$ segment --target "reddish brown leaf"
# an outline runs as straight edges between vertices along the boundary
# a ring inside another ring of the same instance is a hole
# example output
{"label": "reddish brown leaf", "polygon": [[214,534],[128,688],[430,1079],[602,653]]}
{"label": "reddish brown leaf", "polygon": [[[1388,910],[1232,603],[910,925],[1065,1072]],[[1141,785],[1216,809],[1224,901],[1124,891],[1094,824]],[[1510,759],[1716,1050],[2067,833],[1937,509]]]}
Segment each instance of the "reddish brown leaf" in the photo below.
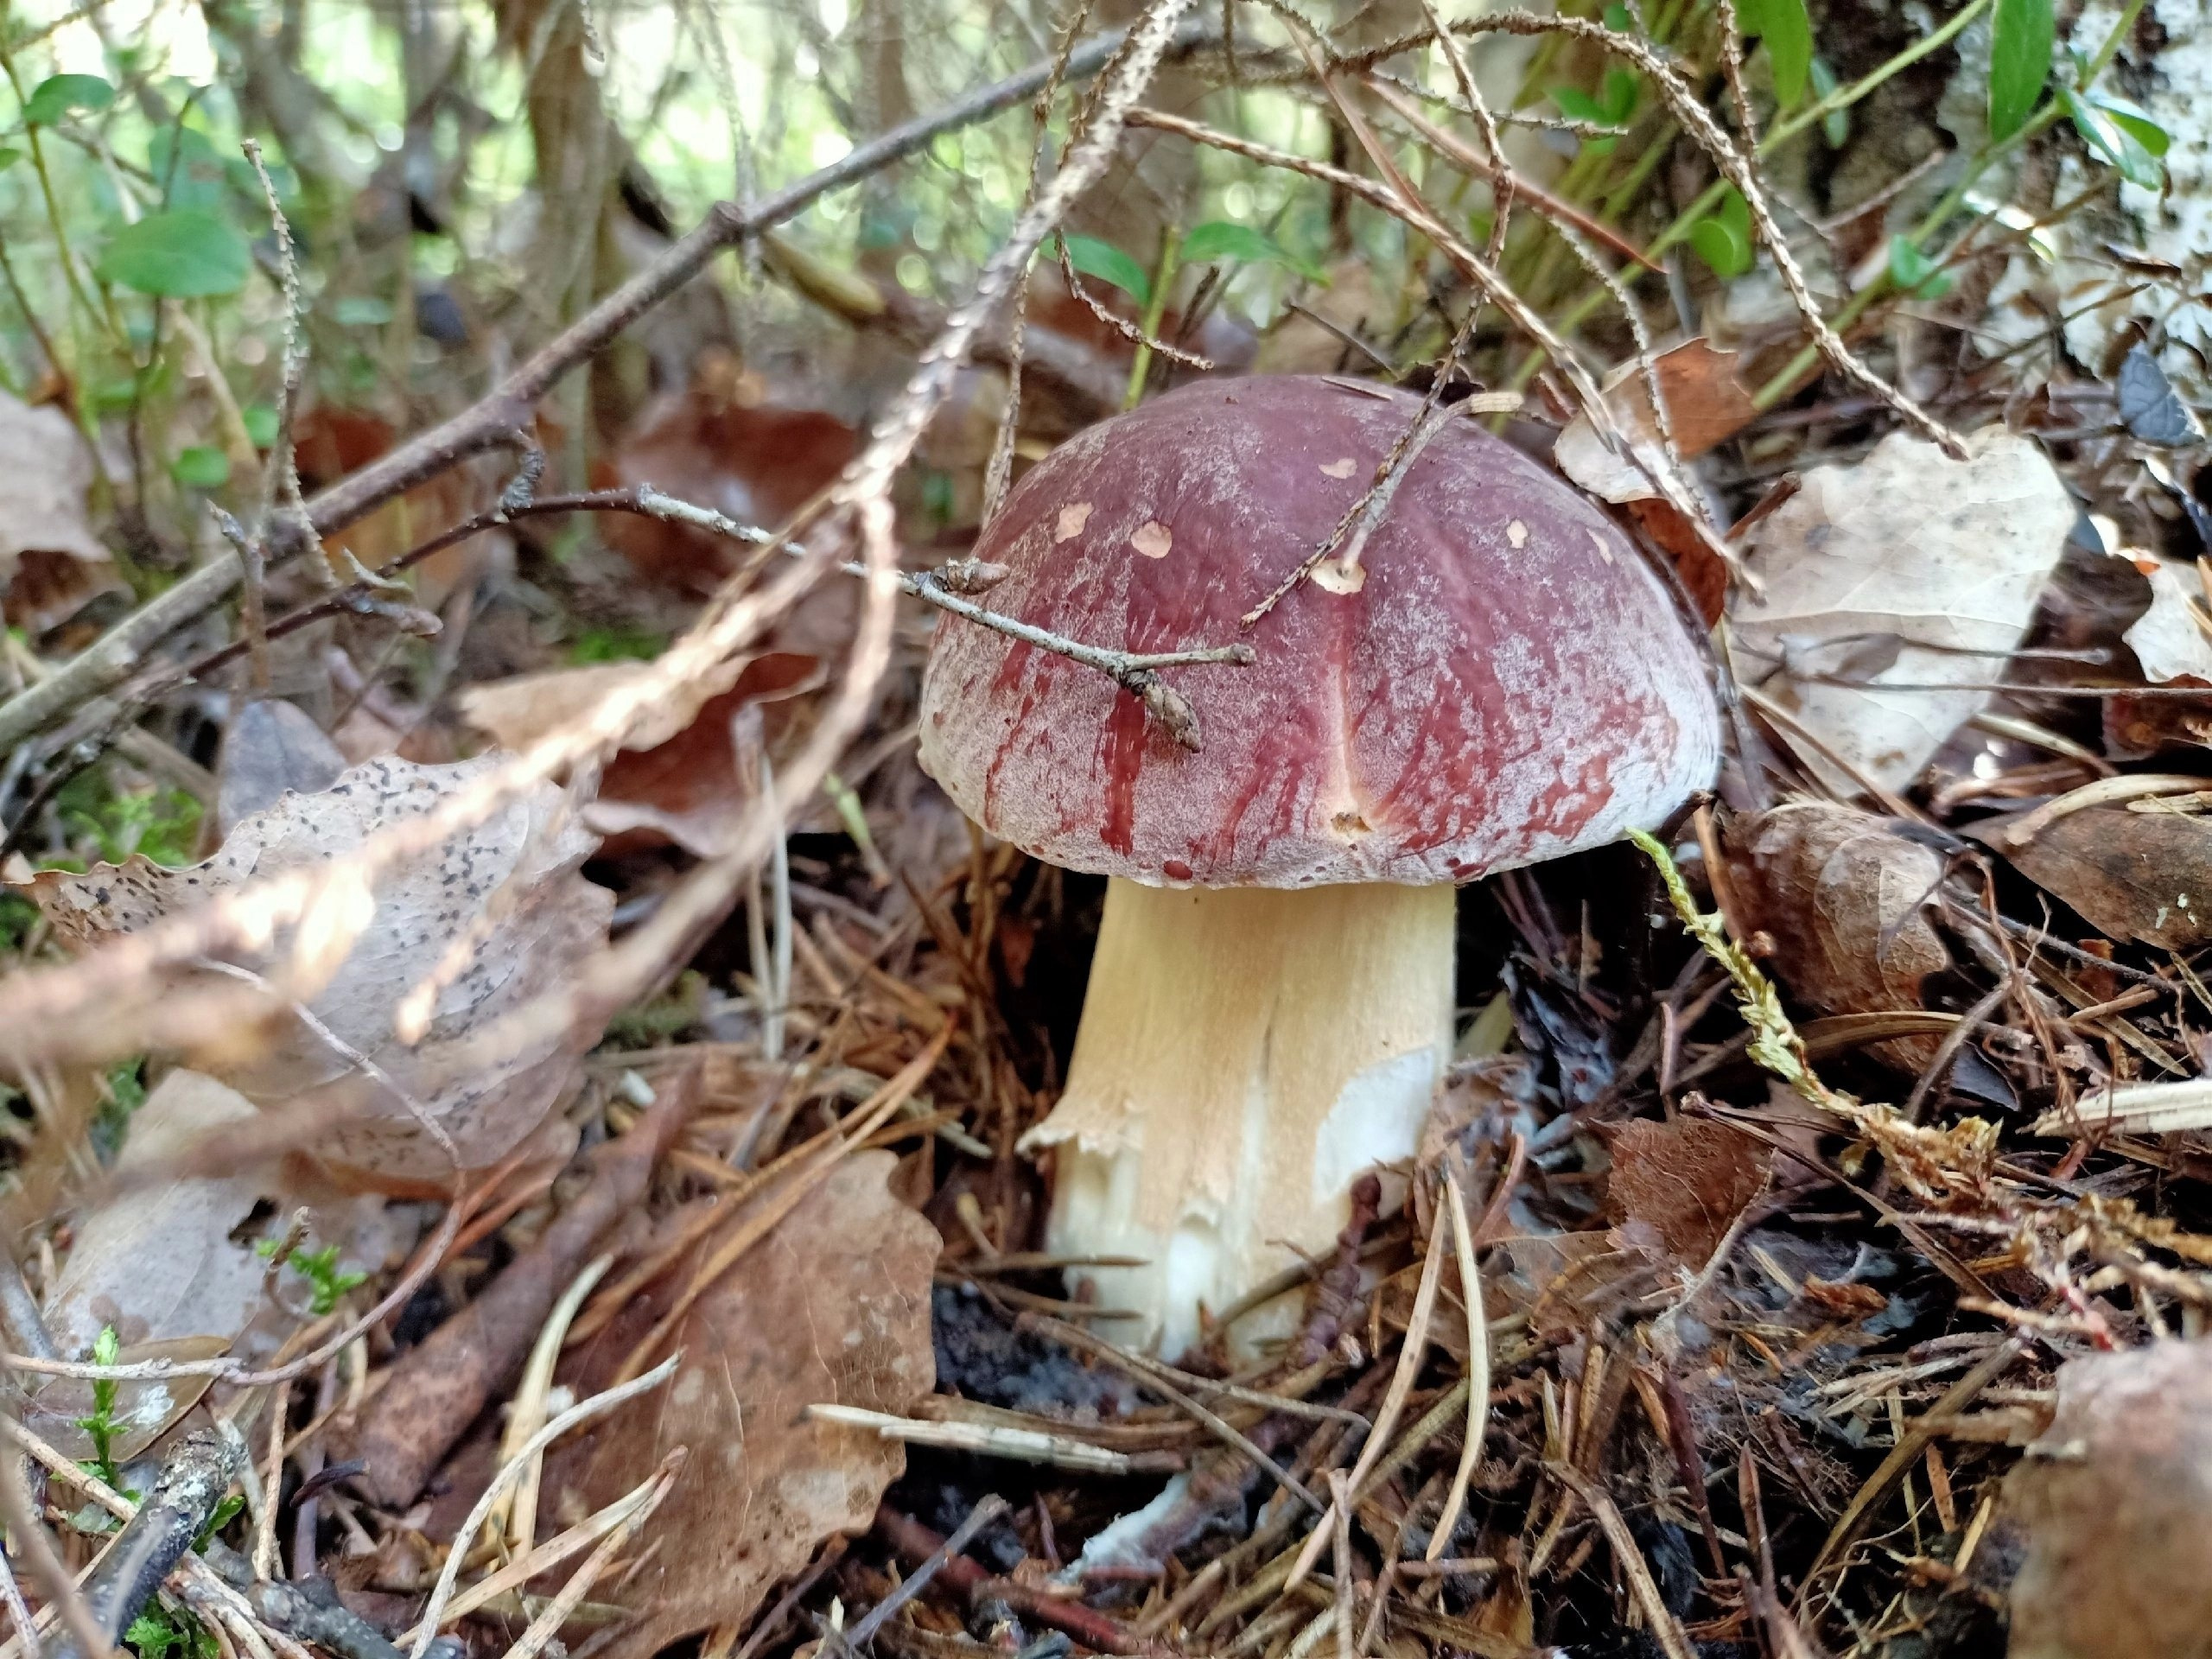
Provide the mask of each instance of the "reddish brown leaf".
{"label": "reddish brown leaf", "polygon": [[1670,1121],[1635,1120],[1621,1125],[1611,1136],[1611,1172],[1607,1193],[1607,1214],[1618,1225],[1633,1232],[1649,1230],[1669,1255],[1692,1268],[1703,1268],[1738,1216],[1766,1188],[1770,1156],[1754,1137],[1710,1119],[1684,1118]]}
{"label": "reddish brown leaf", "polygon": [[2192,950],[2212,938],[2212,822],[2174,810],[2135,811],[2119,807],[2094,807],[2067,815],[2044,827],[2023,846],[2012,847],[2004,831],[2019,817],[1984,820],[1967,832],[2001,852],[2016,869],[2073,908],[2111,938],[2176,950]]}
{"label": "reddish brown leaf", "polygon": [[[620,1598],[637,1616],[601,1653],[602,1659],[642,1659],[698,1630],[746,1621],[776,1583],[803,1568],[825,1538],[868,1528],[883,1491],[904,1469],[903,1447],[870,1433],[805,1419],[806,1406],[828,1402],[902,1414],[935,1384],[930,1330],[931,1277],[940,1242],[929,1224],[888,1193],[893,1155],[874,1151],[850,1158],[692,1305],[671,1341],[684,1361],[672,1383],[603,1424],[549,1473],[543,1535],[639,1485],[677,1446],[690,1453],[677,1486],[638,1541],[642,1569],[624,1585]],[[563,1376],[580,1395],[604,1386],[690,1280],[686,1262],[637,1299],[580,1352]]]}
{"label": "reddish brown leaf", "polygon": [[[678,700],[666,708],[608,763],[584,819],[607,839],[602,850],[613,855],[643,846],[672,842],[702,857],[719,851],[751,796],[734,721],[751,707],[783,702],[816,688],[823,679],[818,659],[811,656],[779,652],[744,661],[726,689],[702,701]],[[561,728],[647,670],[645,664],[624,663],[556,670],[480,686],[461,693],[461,704],[467,720],[506,748],[520,751]],[[763,737],[772,744],[773,727]]]}
{"label": "reddish brown leaf", "polygon": [[[1941,854],[1897,835],[1884,818],[1846,805],[1803,802],[1732,820],[1726,828],[1726,856],[1745,925],[1772,941],[1775,976],[1798,998],[1824,1013],[1845,1014],[1921,1009],[1923,979],[1949,964],[1948,952],[1922,911],[1944,873]],[[1916,1071],[1928,1062],[1938,1038],[1904,1038],[1876,1045],[1870,1052],[1902,1069]]]}

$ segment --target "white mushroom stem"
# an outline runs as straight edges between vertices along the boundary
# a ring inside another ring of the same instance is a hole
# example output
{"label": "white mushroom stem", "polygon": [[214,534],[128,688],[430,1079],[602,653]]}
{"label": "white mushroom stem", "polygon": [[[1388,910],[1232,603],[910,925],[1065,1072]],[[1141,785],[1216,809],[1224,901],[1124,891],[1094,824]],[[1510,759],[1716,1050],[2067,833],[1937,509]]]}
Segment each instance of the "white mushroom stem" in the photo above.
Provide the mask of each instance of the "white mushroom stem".
{"label": "white mushroom stem", "polygon": [[[1364,1171],[1411,1155],[1449,1055],[1452,1034],[1454,888],[1374,884],[1297,889],[1158,889],[1116,878],[1111,883],[1065,1093],[1024,1145],[1055,1149],[1048,1249],[1063,1255],[1140,1255],[1143,1268],[1077,1268],[1100,1303],[1143,1316],[1110,1327],[1116,1340],[1176,1356],[1201,1335],[1201,1308],[1219,1312],[1305,1253],[1325,1255],[1349,1215],[1349,1190]],[[1295,1323],[1296,1300],[1242,1319],[1233,1335],[1243,1349]]]}

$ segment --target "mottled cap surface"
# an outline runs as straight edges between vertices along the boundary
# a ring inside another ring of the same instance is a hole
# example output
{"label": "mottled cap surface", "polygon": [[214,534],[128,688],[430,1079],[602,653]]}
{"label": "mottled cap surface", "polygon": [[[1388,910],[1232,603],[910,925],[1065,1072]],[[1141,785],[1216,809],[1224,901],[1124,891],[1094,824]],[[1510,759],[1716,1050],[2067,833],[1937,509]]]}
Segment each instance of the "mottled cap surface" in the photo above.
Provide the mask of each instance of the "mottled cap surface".
{"label": "mottled cap surface", "polygon": [[1096,670],[951,616],[940,619],[923,691],[921,759],[963,810],[994,834],[1057,866],[1160,884],[1294,886],[1372,880],[1416,884],[1462,880],[1598,844],[1662,819],[1716,772],[1719,730],[1705,667],[1661,582],[1609,519],[1546,468],[1465,418],[1454,419],[1420,452],[1363,551],[1358,583],[1302,582],[1249,628],[1240,622],[1324,542],[1421,410],[1414,396],[1321,377],[1204,381],[1073,437],[1023,478],[974,550],[1011,573],[983,598],[991,609],[1089,645],[1145,653],[1249,642],[1256,663],[1162,670],[1198,715],[1202,748],[1179,748],[1138,700]]}

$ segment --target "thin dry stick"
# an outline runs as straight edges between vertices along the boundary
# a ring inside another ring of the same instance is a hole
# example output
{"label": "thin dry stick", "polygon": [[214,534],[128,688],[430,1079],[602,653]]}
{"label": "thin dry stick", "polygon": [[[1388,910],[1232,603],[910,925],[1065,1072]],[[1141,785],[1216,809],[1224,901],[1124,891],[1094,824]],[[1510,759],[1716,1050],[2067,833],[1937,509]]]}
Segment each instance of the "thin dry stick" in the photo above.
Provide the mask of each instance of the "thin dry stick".
{"label": "thin dry stick", "polygon": [[1472,1476],[1478,1465],[1488,1412],[1491,1367],[1483,1287],[1468,1219],[1459,1183],[1447,1173],[1444,1185],[1466,1318],[1469,1351],[1467,1420],[1462,1454],[1425,1558],[1432,1564],[1442,1559],[1459,1522]]}
{"label": "thin dry stick", "polygon": [[442,1627],[461,1567],[494,1502],[522,1472],[526,1462],[579,1425],[597,1417],[671,1379],[677,1370],[680,1356],[672,1356],[649,1372],[584,1400],[547,1423],[526,1443],[522,1454],[504,1463],[458,1529],[419,1624],[409,1659],[423,1659],[438,1630]]}
{"label": "thin dry stick", "polygon": [[42,1649],[40,1637],[22,1592],[11,1564],[3,1549],[0,1549],[0,1599],[4,1599],[21,1651],[29,1659],[41,1659]]}
{"label": "thin dry stick", "polygon": [[1224,1443],[1255,1464],[1318,1515],[1326,1508],[1307,1487],[1243,1433],[1171,1382],[1147,1370],[1109,1342],[1066,1322],[1038,1316],[1024,1316],[1034,1319],[1057,1340],[1086,1351],[1132,1376],[1143,1388],[1157,1393],[1188,1414]]}
{"label": "thin dry stick", "polygon": [[[277,1575],[276,1525],[281,1500],[287,1421],[292,1386],[289,1380],[276,1385],[269,1425],[267,1467],[260,1512],[257,1518],[251,1558],[255,1580],[266,1582]],[[249,1459],[240,1459],[245,1481],[250,1484],[252,1477]]]}
{"label": "thin dry stick", "polygon": [[632,1540],[672,1489],[680,1471],[682,1448],[677,1448],[664,1464],[648,1496],[601,1542],[504,1656],[504,1659],[534,1659],[556,1636],[601,1575]]}
{"label": "thin dry stick", "polygon": [[1468,107],[1484,141],[1491,167],[1489,175],[1493,198],[1493,224],[1486,251],[1486,258],[1493,265],[1500,265],[1504,255],[1510,211],[1521,185],[1501,147],[1497,129],[1459,45],[1446,29],[1432,0],[1421,0],[1422,11],[1445,54]]}
{"label": "thin dry stick", "polygon": [[[554,1372],[569,1328],[583,1302],[614,1262],[612,1253],[596,1257],[579,1272],[547,1315],[515,1389],[509,1419],[499,1452],[502,1462],[519,1456],[521,1447],[543,1422]],[[533,1545],[539,1482],[543,1472],[543,1459],[533,1459],[511,1494],[502,1498],[486,1522],[488,1533],[505,1539],[510,1554],[528,1554]]]}
{"label": "thin dry stick", "polygon": [[1570,1465],[1556,1462],[1547,1465],[1548,1471],[1567,1486],[1597,1520],[1614,1553],[1651,1633],[1667,1659],[1696,1659],[1696,1651],[1675,1614],[1669,1609],[1635,1541],[1611,1497],[1602,1487]]}
{"label": "thin dry stick", "polygon": [[864,1649],[868,1642],[950,1561],[965,1549],[983,1529],[1007,1511],[1006,1500],[995,1494],[986,1494],[957,1529],[889,1594],[878,1602],[847,1634],[847,1645],[855,1651]]}
{"label": "thin dry stick", "polygon": [[[1445,1212],[1440,1205],[1432,1230],[1397,1365],[1370,1433],[1365,1440],[1349,1478],[1355,1494],[1379,1461],[1414,1387],[1424,1357],[1445,1255],[1444,1244]],[[1327,1529],[1333,1517],[1326,1515],[1309,1537],[1285,1586],[1294,1591],[1310,1574],[1327,1539]]]}
{"label": "thin dry stick", "polygon": [[1351,1530],[1352,1490],[1345,1471],[1339,1468],[1328,1471],[1334,1519],[1332,1529],[1333,1610],[1338,1659],[1355,1659],[1355,1611],[1353,1602],[1353,1557]]}
{"label": "thin dry stick", "polygon": [[[650,1497],[666,1465],[666,1462],[632,1490],[553,1538],[514,1558],[493,1573],[456,1592],[444,1611],[443,1622],[451,1624],[550,1570],[622,1524]],[[399,1634],[398,1642],[411,1643],[421,1630],[419,1624]]]}

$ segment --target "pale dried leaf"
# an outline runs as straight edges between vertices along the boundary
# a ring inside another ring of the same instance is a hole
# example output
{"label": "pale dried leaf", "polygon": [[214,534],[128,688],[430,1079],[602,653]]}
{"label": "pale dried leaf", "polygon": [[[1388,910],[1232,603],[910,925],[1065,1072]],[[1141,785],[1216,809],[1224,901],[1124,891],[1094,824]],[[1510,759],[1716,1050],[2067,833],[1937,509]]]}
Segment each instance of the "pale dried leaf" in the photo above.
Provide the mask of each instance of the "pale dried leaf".
{"label": "pale dried leaf", "polygon": [[2146,1349],[2071,1359],[2057,1370],[2055,1417],[2005,1480],[2005,1509],[2025,1533],[2026,1555],[2011,1586],[2010,1659],[2204,1659],[2212,1655],[2212,1343],[2160,1342]]}
{"label": "pale dried leaf", "polygon": [[2124,632],[2125,643],[2134,652],[2147,681],[2161,684],[2186,677],[2212,684],[2212,645],[2196,619],[2204,607],[2204,589],[2196,569],[2159,558],[2136,562],[2151,583],[2151,607]]}
{"label": "pale dried leaf", "polygon": [[7,622],[35,633],[56,626],[99,594],[124,590],[108,550],[92,532],[86,514],[86,498],[94,471],[91,450],[65,413],[53,407],[34,407],[0,391],[0,453],[8,461],[0,473],[0,597]]}
{"label": "pale dried leaf", "polygon": [[[114,1327],[126,1357],[204,1357],[226,1351],[259,1317],[270,1348],[291,1317],[264,1296],[265,1264],[252,1248],[265,1229],[245,1229],[258,1206],[279,1195],[276,1184],[257,1173],[136,1184],[138,1179],[157,1175],[203,1135],[257,1116],[252,1103],[215,1078],[183,1070],[170,1071],[136,1111],[115,1173],[121,1189],[75,1219],[73,1247],[41,1311],[60,1352],[86,1357],[104,1326]],[[127,1457],[150,1441],[205,1391],[205,1378],[120,1384],[115,1414],[129,1427],[117,1450]],[[89,1456],[91,1443],[73,1421],[91,1410],[90,1384],[78,1379],[52,1379],[34,1397],[35,1427],[57,1433],[65,1450]]]}
{"label": "pale dried leaf", "polygon": [[[473,1040],[495,1020],[560,985],[606,941],[613,896],[576,873],[594,840],[572,821],[556,823],[561,791],[543,783],[476,828],[388,872],[377,887],[372,918],[308,1006],[334,1033],[375,1060],[456,1142],[466,1168],[493,1164],[540,1125],[567,1089],[595,1032],[571,1028],[486,1065]],[[214,898],[249,880],[341,858],[384,827],[424,813],[502,762],[493,753],[449,766],[423,766],[385,757],[349,771],[321,794],[291,796],[237,826],[213,858],[175,870],[138,858],[86,873],[42,872],[29,887],[64,942],[81,949]],[[377,1085],[360,1112],[334,1124],[317,1152],[385,1183],[442,1182],[451,1165],[407,1104]],[[227,1049],[202,1065],[265,1109],[353,1075],[354,1065],[296,1017],[281,1016],[250,1053]],[[497,918],[441,994],[422,1042],[409,1047],[393,1035],[395,1008],[488,913]],[[255,973],[276,973],[290,941],[238,962]]]}
{"label": "pale dried leaf", "polygon": [[[2000,680],[2076,518],[2076,507],[2043,452],[2031,441],[1991,426],[1967,438],[1968,460],[1955,462],[1933,444],[1897,432],[1859,463],[1814,468],[1800,492],[1754,528],[1747,563],[1762,592],[1738,594],[1732,607],[1732,652],[1738,678],[1773,700],[1860,777],[1892,791],[1908,785],[1953,732],[1987,704],[1992,693],[1977,688]],[[1783,734],[1831,791],[1847,798],[1860,792],[1860,783],[1786,728]],[[1895,659],[1868,673],[1866,647],[1895,639]]]}
{"label": "pale dried leaf", "polygon": [[[693,1305],[671,1341],[684,1360],[674,1382],[595,1429],[566,1466],[550,1470],[540,1536],[634,1488],[677,1446],[690,1453],[675,1489],[639,1541],[643,1569],[623,1586],[619,1599],[636,1613],[601,1659],[644,1659],[693,1632],[747,1621],[777,1583],[803,1568],[826,1538],[868,1528],[883,1491],[905,1468],[901,1445],[859,1429],[804,1419],[808,1405],[830,1402],[902,1415],[935,1385],[930,1327],[931,1276],[940,1243],[931,1226],[888,1192],[893,1155],[877,1151],[851,1157]],[[583,1351],[567,1378],[580,1394],[601,1385],[689,1277],[687,1262],[634,1302]]]}

